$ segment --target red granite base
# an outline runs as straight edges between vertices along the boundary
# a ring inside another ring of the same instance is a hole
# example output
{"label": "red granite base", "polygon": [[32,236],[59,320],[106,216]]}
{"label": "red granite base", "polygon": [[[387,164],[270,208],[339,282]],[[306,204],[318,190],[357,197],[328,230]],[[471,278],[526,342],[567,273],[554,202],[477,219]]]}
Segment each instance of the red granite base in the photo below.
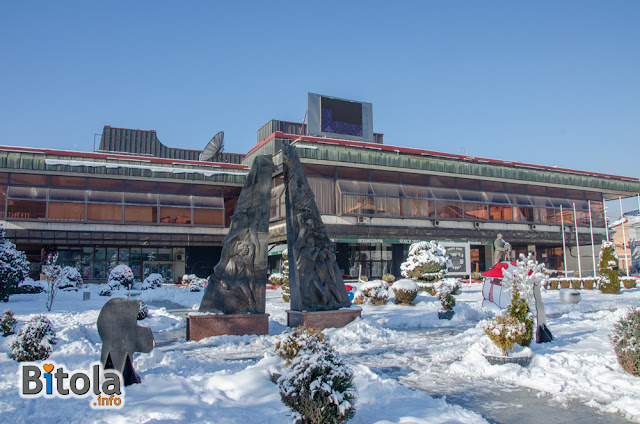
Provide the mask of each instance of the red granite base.
{"label": "red granite base", "polygon": [[221,335],[269,335],[269,314],[235,314],[223,315],[207,314],[205,315],[191,315],[187,316],[187,341],[198,341],[204,338]]}
{"label": "red granite base", "polygon": [[300,312],[298,311],[287,310],[287,325],[290,327],[304,326],[322,330],[326,328],[338,328],[343,327],[352,321],[356,318],[361,316],[361,308],[351,308],[349,309],[345,309],[326,311]]}

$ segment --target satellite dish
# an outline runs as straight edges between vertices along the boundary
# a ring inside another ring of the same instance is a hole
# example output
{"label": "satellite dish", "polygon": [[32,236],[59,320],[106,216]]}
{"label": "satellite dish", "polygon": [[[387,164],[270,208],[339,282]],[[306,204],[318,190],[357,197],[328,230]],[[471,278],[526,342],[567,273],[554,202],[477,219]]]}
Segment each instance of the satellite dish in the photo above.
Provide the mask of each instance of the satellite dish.
{"label": "satellite dish", "polygon": [[221,131],[212,138],[199,156],[199,161],[209,161],[216,157],[223,149],[224,137],[224,133],[225,132]]}

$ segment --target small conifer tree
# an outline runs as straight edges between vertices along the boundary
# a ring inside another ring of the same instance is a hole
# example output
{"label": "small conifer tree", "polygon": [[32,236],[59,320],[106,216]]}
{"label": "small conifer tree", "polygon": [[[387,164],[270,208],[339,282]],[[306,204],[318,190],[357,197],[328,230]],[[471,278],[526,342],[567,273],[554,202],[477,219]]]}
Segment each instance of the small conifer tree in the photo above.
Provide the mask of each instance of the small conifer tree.
{"label": "small conifer tree", "polygon": [[15,326],[17,322],[12,311],[8,309],[4,311],[1,321],[0,319],[0,326],[4,336],[6,336],[13,333]]}
{"label": "small conifer tree", "polygon": [[24,252],[17,250],[15,245],[10,240],[6,239],[4,230],[0,230],[0,300],[7,302],[11,294],[15,293],[18,286],[28,276],[29,270],[29,263]]}
{"label": "small conifer tree", "polygon": [[637,377],[640,377],[640,308],[630,309],[624,317],[614,324],[614,330],[610,337],[612,343],[619,363],[625,371]]}
{"label": "small conifer tree", "polygon": [[12,357],[19,361],[34,361],[47,359],[50,355],[52,351],[52,345],[54,345],[56,336],[52,325],[48,318],[42,315],[36,315],[20,329],[12,345]]}
{"label": "small conifer tree", "polygon": [[603,241],[599,258],[600,260],[599,264],[600,272],[599,288],[602,293],[611,294],[620,294],[620,281],[618,276],[619,268],[619,259],[617,254],[615,251],[615,244],[612,242]]}

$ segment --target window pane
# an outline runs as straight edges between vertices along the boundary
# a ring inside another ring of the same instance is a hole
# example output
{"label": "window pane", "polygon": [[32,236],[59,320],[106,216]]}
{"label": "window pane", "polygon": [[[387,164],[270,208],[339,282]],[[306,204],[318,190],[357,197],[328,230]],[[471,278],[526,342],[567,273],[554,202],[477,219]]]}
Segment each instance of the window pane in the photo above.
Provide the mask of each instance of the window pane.
{"label": "window pane", "polygon": [[124,199],[125,203],[140,204],[147,204],[156,205],[158,200],[158,194],[152,193],[136,193],[124,192]]}
{"label": "window pane", "polygon": [[51,188],[50,191],[50,200],[55,200],[78,201],[85,201],[85,190],[77,190],[59,189],[55,189]]}
{"label": "window pane", "polygon": [[460,196],[458,194],[457,190],[453,190],[441,189],[440,189],[435,188],[431,189],[436,199],[451,200],[460,200]]}
{"label": "window pane", "polygon": [[437,215],[439,218],[458,219],[462,219],[462,202],[437,201]]}
{"label": "window pane", "polygon": [[156,182],[143,181],[125,180],[125,190],[130,191],[156,192]]}
{"label": "window pane", "polygon": [[413,174],[403,173],[402,176],[402,183],[405,184],[409,184],[423,186],[428,186],[428,182],[429,180],[427,175],[421,174]]}
{"label": "window pane", "polygon": [[513,195],[509,195],[508,197],[511,201],[512,204],[518,205],[522,205],[527,206],[532,205],[532,203],[528,196]]}
{"label": "window pane", "polygon": [[[559,209],[556,209],[556,216],[557,216],[556,220],[557,222],[566,224],[575,222],[574,221],[574,217],[573,210],[571,209],[563,209],[563,210],[561,214]],[[561,216],[562,216],[562,220],[560,219],[560,214]]]}
{"label": "window pane", "polygon": [[490,220],[495,220],[510,221],[512,220],[511,211],[511,207],[506,206],[489,205],[489,216]]}
{"label": "window pane", "polygon": [[467,179],[463,178],[458,178],[458,187],[462,189],[475,190],[480,190],[481,188],[481,184],[480,180]]}
{"label": "window pane", "polygon": [[349,181],[341,180],[337,182],[341,192],[341,193],[358,194],[373,194],[373,191],[369,182],[353,181]]}
{"label": "window pane", "polygon": [[337,170],[338,178],[352,179],[369,180],[369,169],[349,168],[338,167]]}
{"label": "window pane", "polygon": [[193,207],[206,207],[220,209],[224,208],[223,197],[212,197],[196,196],[192,196]]}
{"label": "window pane", "polygon": [[196,209],[195,209],[194,210],[194,223],[204,225],[215,225],[222,226],[224,222],[224,215],[223,210]]}
{"label": "window pane", "polygon": [[465,219],[474,220],[488,220],[488,210],[486,204],[468,203],[464,203],[464,207]]}
{"label": "window pane", "polygon": [[561,205],[564,210],[572,208],[572,205],[568,200],[564,199],[549,199],[554,207],[559,208]]}
{"label": "window pane", "polygon": [[[308,180],[309,185],[314,194],[316,203],[320,214],[336,214],[336,208],[335,183],[333,179],[327,178],[309,177]],[[284,205],[284,196],[281,201]]]}
{"label": "window pane", "polygon": [[164,183],[160,182],[158,185],[158,191],[162,193],[178,193],[189,194],[190,189],[188,185],[184,184],[168,183]]}
{"label": "window pane", "polygon": [[131,248],[131,260],[134,261],[139,261],[143,259],[142,255],[142,251],[141,248]]}
{"label": "window pane", "polygon": [[7,186],[5,185],[0,185],[0,219],[4,219],[5,217],[5,209],[7,194]]}
{"label": "window pane", "polygon": [[395,184],[390,184],[372,183],[372,187],[376,196],[391,197],[403,197],[404,193],[401,185]]}
{"label": "window pane", "polygon": [[173,260],[172,255],[172,249],[170,248],[159,248],[158,251],[157,261],[171,261]]}
{"label": "window pane", "polygon": [[15,200],[9,200],[7,207],[7,217],[10,218],[37,219],[45,219],[46,202]]}
{"label": "window pane", "polygon": [[373,197],[369,196],[342,195],[342,207],[343,213],[352,214],[371,214],[375,213],[375,207]]}
{"label": "window pane", "polygon": [[376,197],[375,201],[376,203],[376,213],[383,215],[394,215],[396,216],[401,215],[400,203],[403,199],[398,198]]}
{"label": "window pane", "polygon": [[552,205],[548,198],[530,196],[529,198],[534,206],[544,207],[548,207],[552,206]]}
{"label": "window pane", "polygon": [[593,226],[598,227],[604,227],[604,219],[603,206],[602,202],[592,202],[591,207]]}
{"label": "window pane", "polygon": [[126,222],[136,222],[157,223],[157,207],[153,206],[130,206],[128,205],[124,207],[124,218]]}
{"label": "window pane", "polygon": [[101,191],[89,190],[87,193],[89,201],[97,202],[122,203],[122,192]]}
{"label": "window pane", "polygon": [[458,190],[459,194],[462,199],[462,200],[466,201],[477,202],[485,202],[486,200],[483,193],[482,192],[474,191],[470,191]]}
{"label": "window pane", "polygon": [[50,220],[51,219],[68,220],[73,220],[80,221],[85,219],[85,203],[60,203],[50,202],[49,205],[49,211],[48,211]]}
{"label": "window pane", "polygon": [[398,172],[384,171],[376,170],[372,170],[372,181],[398,183],[400,182],[400,175]]}
{"label": "window pane", "polygon": [[528,207],[515,206],[513,209],[513,220],[523,222],[534,222],[534,215],[533,208]]}
{"label": "window pane", "polygon": [[126,262],[128,261],[130,256],[129,252],[129,248],[120,248],[119,251],[119,260],[122,262]]}
{"label": "window pane", "polygon": [[47,175],[38,175],[24,174],[12,173],[10,178],[11,184],[17,184],[35,186],[47,186]]}
{"label": "window pane", "polygon": [[482,181],[481,186],[482,190],[487,191],[502,192],[504,191],[504,187],[503,183],[494,181]]}
{"label": "window pane", "polygon": [[47,188],[27,187],[9,187],[8,195],[12,198],[29,199],[41,199],[43,200],[47,198]]}
{"label": "window pane", "polygon": [[455,187],[455,178],[451,177],[436,176],[432,175],[431,177],[430,175],[430,186],[437,187],[448,187],[452,188]]}
{"label": "window pane", "polygon": [[122,219],[122,206],[118,205],[98,204],[88,204],[88,220],[105,221],[115,221],[120,222]]}
{"label": "window pane", "polygon": [[5,184],[7,184],[9,179],[9,175],[8,173],[0,172],[0,183]]}
{"label": "window pane", "polygon": [[123,180],[104,179],[92,178],[88,178],[88,188],[105,189],[122,190],[123,184]]}
{"label": "window pane", "polygon": [[406,203],[407,205],[407,209],[406,216],[413,217],[426,217],[431,218],[435,217],[435,202],[429,200],[413,199],[407,199]]}
{"label": "window pane", "polygon": [[434,199],[433,194],[429,188],[409,185],[403,185],[404,192],[407,197],[410,197],[426,199]]}
{"label": "window pane", "polygon": [[198,184],[192,186],[192,194],[196,195],[209,196],[223,196],[222,187],[214,186],[202,185]]}
{"label": "window pane", "polygon": [[177,195],[163,194],[159,194],[159,203],[162,205],[188,206],[191,206],[191,200],[190,196]]}
{"label": "window pane", "polygon": [[182,208],[160,207],[160,223],[185,224],[191,224],[191,208]]}
{"label": "window pane", "polygon": [[58,176],[50,176],[50,185],[52,186],[71,187],[75,187],[82,188],[86,187],[86,179],[78,177]]}
{"label": "window pane", "polygon": [[548,208],[534,208],[534,221],[544,223],[555,223],[555,210]]}
{"label": "window pane", "polygon": [[485,193],[489,202],[493,203],[510,204],[506,195],[501,193],[491,193],[487,192],[489,193]]}
{"label": "window pane", "polygon": [[271,189],[270,218],[280,218],[285,216],[284,212],[280,212],[284,210],[284,193],[285,189],[284,185],[280,185]]}
{"label": "window pane", "polygon": [[600,193],[595,192],[585,191],[585,199],[590,200],[593,202],[602,202],[602,194]]}

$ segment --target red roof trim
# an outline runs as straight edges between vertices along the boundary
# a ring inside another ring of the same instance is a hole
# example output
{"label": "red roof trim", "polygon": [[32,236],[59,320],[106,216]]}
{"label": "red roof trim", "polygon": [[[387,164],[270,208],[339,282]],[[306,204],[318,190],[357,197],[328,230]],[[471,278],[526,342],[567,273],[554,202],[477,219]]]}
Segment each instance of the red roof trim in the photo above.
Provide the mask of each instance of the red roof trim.
{"label": "red roof trim", "polygon": [[75,158],[90,158],[108,160],[135,160],[150,163],[174,165],[174,164],[216,168],[237,169],[245,170],[249,167],[246,165],[211,162],[205,162],[163,158],[158,158],[145,156],[121,155],[110,153],[102,153],[84,152],[60,150],[21,147],[5,146],[0,146],[0,150],[5,151],[13,151],[33,153],[38,153],[52,155],[67,156]]}
{"label": "red roof trim", "polygon": [[348,147],[370,148],[378,149],[383,151],[417,155],[429,156],[475,162],[514,167],[523,167],[540,170],[549,171],[571,173],[581,175],[636,182],[640,180],[637,178],[577,170],[525,163],[503,160],[499,160],[447,153],[413,148],[409,148],[390,145],[353,141],[341,139],[323,138],[307,136],[298,136],[284,133],[277,131],[253,148],[247,155],[249,155],[270,140],[276,137],[290,139],[299,139],[303,141],[316,143],[335,144]]}

